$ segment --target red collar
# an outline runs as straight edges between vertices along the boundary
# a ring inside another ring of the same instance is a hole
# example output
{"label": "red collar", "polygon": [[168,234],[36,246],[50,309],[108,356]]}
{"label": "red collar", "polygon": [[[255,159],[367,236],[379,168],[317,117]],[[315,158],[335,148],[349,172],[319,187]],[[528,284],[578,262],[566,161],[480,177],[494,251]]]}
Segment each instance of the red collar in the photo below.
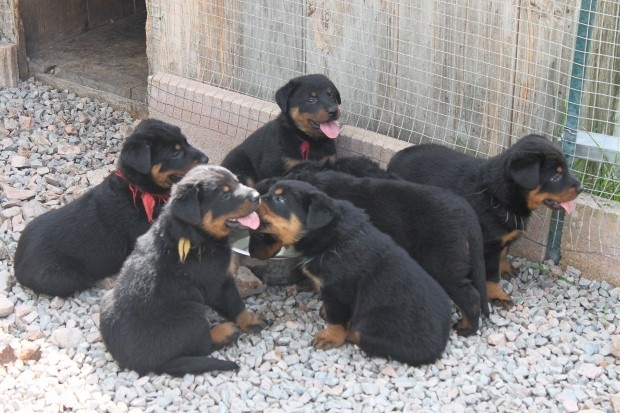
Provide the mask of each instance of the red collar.
{"label": "red collar", "polygon": [[[136,202],[138,193],[140,193],[140,195],[149,223],[153,223],[154,219],[153,218],[154,209],[156,204],[159,203],[164,204],[169,198],[169,193],[163,194],[155,194],[143,191],[135,185],[128,182],[129,189],[131,190],[135,207],[137,208]],[[122,174],[120,170],[116,170],[116,175],[121,178],[127,180]]]}
{"label": "red collar", "polygon": [[300,151],[301,157],[303,161],[307,161],[309,158],[310,146],[310,142],[305,140],[302,140],[302,142],[300,146]]}

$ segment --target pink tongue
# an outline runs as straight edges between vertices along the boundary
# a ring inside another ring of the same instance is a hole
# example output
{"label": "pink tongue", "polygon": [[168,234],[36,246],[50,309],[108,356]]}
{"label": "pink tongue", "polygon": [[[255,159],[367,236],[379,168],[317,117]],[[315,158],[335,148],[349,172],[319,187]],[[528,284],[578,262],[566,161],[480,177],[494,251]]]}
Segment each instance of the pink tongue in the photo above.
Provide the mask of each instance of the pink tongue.
{"label": "pink tongue", "polygon": [[571,201],[567,202],[561,203],[562,208],[564,208],[565,212],[569,214],[570,214],[574,211],[575,207],[575,201]]}
{"label": "pink tongue", "polygon": [[240,224],[253,230],[257,229],[259,227],[260,221],[260,220],[256,212],[252,212],[252,213],[245,217],[239,218],[237,220]]}
{"label": "pink tongue", "polygon": [[321,123],[320,126],[321,131],[328,137],[332,139],[334,139],[338,136],[340,132],[340,128],[337,122],[335,121],[328,121],[330,122]]}

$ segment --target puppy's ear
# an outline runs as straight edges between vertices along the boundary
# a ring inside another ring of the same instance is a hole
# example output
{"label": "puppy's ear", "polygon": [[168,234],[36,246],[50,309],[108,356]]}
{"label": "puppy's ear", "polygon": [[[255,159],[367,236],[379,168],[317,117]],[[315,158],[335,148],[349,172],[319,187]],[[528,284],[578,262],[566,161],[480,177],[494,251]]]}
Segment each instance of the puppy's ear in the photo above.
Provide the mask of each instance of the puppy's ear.
{"label": "puppy's ear", "polygon": [[517,184],[525,188],[530,189],[537,187],[540,183],[540,174],[541,160],[537,157],[532,157],[531,154],[521,154],[511,160],[508,166],[508,174]]}
{"label": "puppy's ear", "polygon": [[333,221],[337,214],[332,199],[321,193],[316,193],[311,195],[309,208],[306,220],[306,229],[312,230],[321,228]]}
{"label": "puppy's ear", "polygon": [[298,86],[298,82],[293,80],[292,80],[277,90],[275,97],[276,102],[280,108],[283,113],[288,113],[289,108],[288,107],[288,98],[294,91]]}
{"label": "puppy's ear", "polygon": [[143,174],[148,174],[151,169],[151,150],[149,142],[142,140],[135,140],[137,141],[128,143],[122,150],[121,157],[123,162],[140,173]]}
{"label": "puppy's ear", "polygon": [[182,197],[176,200],[172,206],[173,215],[177,218],[192,225],[196,225],[201,224],[202,218],[198,196],[198,188],[192,188]]}
{"label": "puppy's ear", "polygon": [[255,184],[254,189],[256,190],[262,195],[266,194],[271,186],[272,186],[281,178],[277,177],[268,177],[270,178],[265,178],[257,183]]}

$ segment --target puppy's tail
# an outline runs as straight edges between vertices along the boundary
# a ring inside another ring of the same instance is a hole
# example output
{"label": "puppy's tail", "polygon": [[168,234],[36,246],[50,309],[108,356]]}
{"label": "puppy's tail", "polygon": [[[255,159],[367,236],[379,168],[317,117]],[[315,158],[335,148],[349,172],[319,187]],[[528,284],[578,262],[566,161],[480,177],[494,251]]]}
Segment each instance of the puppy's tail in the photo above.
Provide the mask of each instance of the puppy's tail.
{"label": "puppy's tail", "polygon": [[468,240],[469,245],[470,267],[471,268],[470,277],[474,286],[480,295],[480,304],[482,313],[487,317],[490,315],[489,304],[486,287],[486,271],[484,257],[484,249],[480,227],[478,223],[475,222],[470,225]]}
{"label": "puppy's tail", "polygon": [[182,356],[169,361],[156,370],[157,375],[158,374],[166,373],[176,377],[181,377],[186,374],[199,374],[211,371],[226,371],[239,369],[239,366],[234,362],[226,360],[223,360],[208,356]]}

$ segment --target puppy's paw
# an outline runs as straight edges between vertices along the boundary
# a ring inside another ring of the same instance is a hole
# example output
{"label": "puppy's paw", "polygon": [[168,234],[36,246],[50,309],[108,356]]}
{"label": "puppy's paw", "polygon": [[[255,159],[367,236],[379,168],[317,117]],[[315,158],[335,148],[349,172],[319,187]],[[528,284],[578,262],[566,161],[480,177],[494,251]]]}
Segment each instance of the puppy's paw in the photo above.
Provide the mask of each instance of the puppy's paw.
{"label": "puppy's paw", "polygon": [[347,337],[347,331],[341,326],[332,324],[328,324],[327,328],[319,331],[316,334],[313,341],[313,346],[318,349],[326,350],[340,347],[344,342]]}
{"label": "puppy's paw", "polygon": [[248,312],[247,310],[243,310],[236,318],[236,322],[239,326],[243,332],[250,333],[255,333],[260,331],[265,328],[267,324],[261,315],[253,313]]}
{"label": "puppy's paw", "polygon": [[477,327],[472,326],[467,317],[463,314],[461,319],[456,323],[453,326],[457,333],[457,335],[465,337],[473,335],[477,333]]}
{"label": "puppy's paw", "polygon": [[511,297],[506,293],[502,289],[499,282],[487,281],[487,295],[490,301],[493,305],[500,306],[508,310],[514,304]]}
{"label": "puppy's paw", "polygon": [[216,325],[211,328],[210,333],[211,339],[214,345],[221,347],[231,343],[235,342],[241,333],[235,324],[231,322],[224,322]]}

